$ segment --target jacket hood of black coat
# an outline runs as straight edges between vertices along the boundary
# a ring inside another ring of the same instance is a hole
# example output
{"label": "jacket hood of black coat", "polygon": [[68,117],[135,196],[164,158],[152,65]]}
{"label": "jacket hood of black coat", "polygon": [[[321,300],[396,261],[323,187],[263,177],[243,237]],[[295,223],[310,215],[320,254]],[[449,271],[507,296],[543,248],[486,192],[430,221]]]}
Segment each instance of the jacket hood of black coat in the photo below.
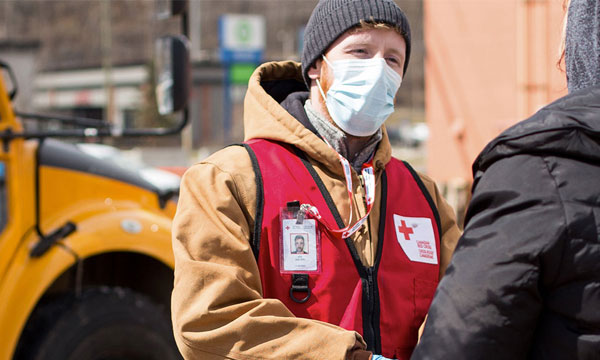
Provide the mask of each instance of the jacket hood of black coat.
{"label": "jacket hood of black coat", "polygon": [[478,171],[483,171],[495,162],[503,158],[523,154],[529,154],[541,156],[553,156],[571,158],[600,164],[600,85],[574,92],[544,107],[531,117],[509,128],[485,147],[473,164],[473,175],[476,176]]}

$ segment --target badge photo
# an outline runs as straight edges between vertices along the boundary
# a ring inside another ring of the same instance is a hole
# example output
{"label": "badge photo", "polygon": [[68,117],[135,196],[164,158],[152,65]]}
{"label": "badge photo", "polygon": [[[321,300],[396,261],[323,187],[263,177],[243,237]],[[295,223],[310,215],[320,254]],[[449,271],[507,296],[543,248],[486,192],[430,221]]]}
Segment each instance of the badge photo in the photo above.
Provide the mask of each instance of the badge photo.
{"label": "badge photo", "polygon": [[290,249],[292,249],[291,254],[308,254],[307,249],[308,249],[307,242],[308,237],[308,233],[291,233],[290,240],[291,241],[290,245]]}

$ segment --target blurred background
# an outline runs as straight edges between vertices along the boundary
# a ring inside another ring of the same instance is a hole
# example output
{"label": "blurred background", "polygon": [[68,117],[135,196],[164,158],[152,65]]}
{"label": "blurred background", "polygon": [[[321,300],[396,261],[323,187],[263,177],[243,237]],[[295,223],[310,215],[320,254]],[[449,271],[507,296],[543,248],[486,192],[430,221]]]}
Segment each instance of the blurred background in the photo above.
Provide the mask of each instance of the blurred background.
{"label": "blurred background", "polygon": [[[411,21],[413,50],[409,68],[397,98],[396,111],[387,122],[395,154],[434,178],[462,219],[471,179],[470,166],[485,144],[507,127],[531,115],[542,106],[567,93],[564,75],[557,66],[563,18],[562,0],[396,0]],[[21,111],[82,116],[108,121],[120,128],[167,126],[173,119],[158,116],[152,93],[152,51],[154,36],[170,29],[177,34],[180,25],[173,21],[158,21],[156,15],[162,0],[0,0],[0,57],[15,69],[20,91],[14,107]],[[155,167],[167,168],[179,172],[218,149],[243,139],[242,108],[248,77],[260,62],[300,58],[304,27],[317,0],[189,0],[189,15],[193,86],[189,105],[190,123],[181,134],[175,136],[133,139],[98,138],[93,141],[121,149],[121,153]],[[38,123],[25,123],[29,127],[43,126]]]}

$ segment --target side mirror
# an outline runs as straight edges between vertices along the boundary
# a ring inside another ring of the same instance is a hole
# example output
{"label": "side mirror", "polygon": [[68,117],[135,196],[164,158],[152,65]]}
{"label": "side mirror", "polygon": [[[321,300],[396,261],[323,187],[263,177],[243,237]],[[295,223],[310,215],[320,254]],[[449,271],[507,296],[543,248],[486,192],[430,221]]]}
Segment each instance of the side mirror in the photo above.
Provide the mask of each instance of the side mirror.
{"label": "side mirror", "polygon": [[0,76],[2,76],[5,86],[7,94],[10,100],[14,99],[17,93],[18,89],[16,78],[12,69],[8,64],[0,60],[0,72],[1,70]]}
{"label": "side mirror", "polygon": [[167,36],[157,39],[155,45],[155,66],[154,71],[156,78],[156,84],[155,88],[158,110],[161,115],[167,115],[181,110],[186,107],[190,90],[190,72],[189,51],[188,42],[186,38],[182,36]]}
{"label": "side mirror", "polygon": [[186,0],[172,0],[171,3],[171,14],[174,15],[181,15],[185,12],[187,11],[188,1]]}

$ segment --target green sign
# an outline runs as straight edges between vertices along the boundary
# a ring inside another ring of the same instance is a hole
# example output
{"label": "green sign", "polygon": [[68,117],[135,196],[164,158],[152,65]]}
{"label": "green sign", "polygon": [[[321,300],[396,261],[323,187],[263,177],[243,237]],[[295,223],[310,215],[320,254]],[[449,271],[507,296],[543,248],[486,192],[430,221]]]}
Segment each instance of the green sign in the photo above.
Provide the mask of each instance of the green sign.
{"label": "green sign", "polygon": [[232,84],[247,85],[250,78],[252,74],[256,68],[256,65],[252,64],[238,63],[233,63],[230,68],[230,80]]}
{"label": "green sign", "polygon": [[250,41],[253,35],[252,32],[252,26],[249,21],[245,20],[240,20],[235,26],[235,36],[240,43],[243,44],[249,44]]}

